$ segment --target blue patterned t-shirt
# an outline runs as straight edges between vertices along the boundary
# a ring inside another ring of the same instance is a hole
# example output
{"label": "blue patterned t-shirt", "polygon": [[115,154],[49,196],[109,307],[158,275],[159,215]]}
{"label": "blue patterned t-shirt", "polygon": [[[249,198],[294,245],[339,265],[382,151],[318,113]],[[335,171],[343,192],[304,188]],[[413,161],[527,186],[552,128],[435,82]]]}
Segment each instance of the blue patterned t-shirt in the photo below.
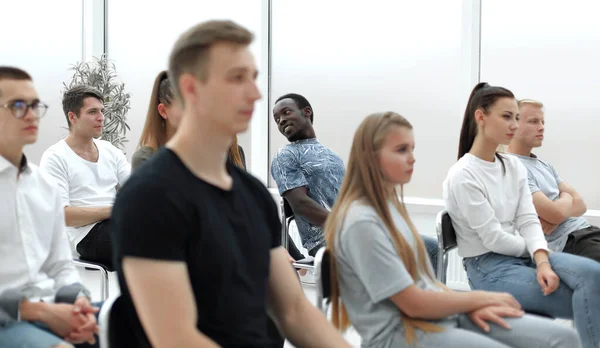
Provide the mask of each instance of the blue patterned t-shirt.
{"label": "blue patterned t-shirt", "polygon": [[[338,195],[345,172],[345,165],[339,156],[319,142],[316,138],[297,141],[289,144],[278,150],[271,164],[271,174],[276,182],[281,195],[287,191],[300,187],[306,187],[308,196],[329,211]],[[324,242],[323,227],[313,225],[301,216],[296,216],[296,222],[304,248],[310,250]]]}

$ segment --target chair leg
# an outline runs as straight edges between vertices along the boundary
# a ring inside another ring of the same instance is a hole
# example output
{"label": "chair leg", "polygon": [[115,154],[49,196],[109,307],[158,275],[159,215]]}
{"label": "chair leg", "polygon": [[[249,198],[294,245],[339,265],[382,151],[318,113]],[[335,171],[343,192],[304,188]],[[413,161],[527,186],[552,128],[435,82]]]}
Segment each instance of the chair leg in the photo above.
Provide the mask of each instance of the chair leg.
{"label": "chair leg", "polygon": [[438,269],[439,275],[440,275],[439,278],[441,282],[442,282],[445,286],[447,282],[447,275],[448,255],[447,253],[443,253],[442,257],[441,268],[442,269]]}
{"label": "chair leg", "polygon": [[100,270],[101,274],[101,295],[102,301],[106,301],[108,299],[109,295],[109,276],[107,270],[103,269]]}
{"label": "chair leg", "polygon": [[445,284],[444,263],[444,252],[443,248],[439,247],[438,248],[437,262],[436,269],[437,277],[439,281]]}

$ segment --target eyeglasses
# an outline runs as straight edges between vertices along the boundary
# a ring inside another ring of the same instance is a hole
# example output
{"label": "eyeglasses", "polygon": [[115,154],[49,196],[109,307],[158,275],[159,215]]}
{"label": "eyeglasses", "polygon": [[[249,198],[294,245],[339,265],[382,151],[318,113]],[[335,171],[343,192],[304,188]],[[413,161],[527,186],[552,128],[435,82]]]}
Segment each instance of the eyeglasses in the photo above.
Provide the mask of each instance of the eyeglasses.
{"label": "eyeglasses", "polygon": [[19,118],[23,118],[27,113],[30,108],[35,115],[39,118],[43,117],[48,109],[47,105],[38,101],[34,101],[30,103],[27,103],[23,101],[13,101],[15,102],[8,103],[4,105],[0,105],[0,107],[10,109],[14,117]]}

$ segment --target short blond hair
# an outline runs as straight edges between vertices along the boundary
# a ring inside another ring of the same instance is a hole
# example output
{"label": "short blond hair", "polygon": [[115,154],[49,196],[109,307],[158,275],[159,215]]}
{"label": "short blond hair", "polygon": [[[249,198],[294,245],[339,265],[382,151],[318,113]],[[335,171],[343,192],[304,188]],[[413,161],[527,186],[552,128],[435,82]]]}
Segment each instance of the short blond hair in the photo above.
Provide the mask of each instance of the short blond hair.
{"label": "short blond hair", "polygon": [[535,106],[541,108],[545,107],[544,106],[542,102],[532,99],[520,99],[522,100],[518,100],[518,107],[521,108],[522,106],[529,105]]}
{"label": "short blond hair", "polygon": [[211,20],[199,24],[191,28],[182,34],[176,42],[170,55],[168,73],[175,94],[181,99],[179,87],[179,79],[182,74],[188,73],[192,74],[201,80],[205,81],[207,77],[206,66],[210,49],[214,44],[224,42],[237,44],[247,46],[253,41],[254,37],[250,31],[230,20]]}

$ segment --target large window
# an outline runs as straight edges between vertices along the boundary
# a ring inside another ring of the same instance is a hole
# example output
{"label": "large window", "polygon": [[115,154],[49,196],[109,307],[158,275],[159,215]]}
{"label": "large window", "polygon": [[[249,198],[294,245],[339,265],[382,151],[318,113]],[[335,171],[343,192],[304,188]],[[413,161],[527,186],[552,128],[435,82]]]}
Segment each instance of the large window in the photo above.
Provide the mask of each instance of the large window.
{"label": "large window", "polygon": [[538,0],[521,1],[505,0],[501,2],[485,1],[482,5],[481,47],[481,79],[492,84],[504,86],[512,90],[518,98],[531,98],[541,100],[545,105],[546,127],[544,145],[534,152],[551,163],[564,179],[573,184],[586,201],[589,209],[600,209],[600,186],[599,182],[600,162],[597,155],[600,150],[600,105],[598,101],[600,74],[600,23],[597,18],[600,8],[600,3],[592,1],[572,1],[568,3]]}
{"label": "large window", "polygon": [[[423,197],[440,198],[443,179],[448,169],[455,160],[462,114],[468,93],[462,84],[463,54],[461,43],[463,6],[462,1],[436,1],[434,10],[430,1],[377,1],[363,2],[304,0],[306,1],[278,0],[273,2],[272,15],[272,104],[281,95],[292,92],[304,95],[314,107],[314,124],[318,139],[338,154],[347,162],[354,132],[361,121],[370,113],[389,110],[398,112],[407,118],[414,126],[417,162],[413,180],[405,189],[407,195]],[[270,159],[287,141],[278,131],[270,114]]]}
{"label": "large window", "polygon": [[[211,1],[207,0],[195,1],[182,0],[158,1],[111,1],[109,3],[108,40],[108,51],[110,59],[114,60],[119,74],[125,84],[126,89],[131,93],[131,109],[128,115],[128,120],[131,130],[128,134],[129,143],[125,146],[128,157],[135,151],[145,120],[154,79],[159,71],[167,68],[169,54],[177,38],[186,30],[196,24],[209,19],[231,19],[248,28],[255,36],[255,41],[251,47],[260,70],[262,63],[266,58],[262,54],[267,34],[263,27],[267,14],[261,0],[229,0]],[[249,134],[240,134],[239,141],[245,150],[250,166],[252,160]],[[266,101],[258,102],[254,117],[265,117],[266,109]],[[266,87],[267,71],[262,71],[258,84],[264,84],[263,91],[266,96]]]}
{"label": "large window", "polygon": [[82,60],[82,2],[70,0],[38,1],[31,0],[3,1],[1,10],[2,16],[0,23],[0,65],[6,65],[15,66],[25,70],[32,75],[36,89],[42,100],[51,107],[40,123],[39,136],[37,143],[24,148],[31,162],[38,163],[42,153],[50,146],[68,134],[66,119],[62,110],[61,102],[63,86],[63,82],[68,81],[72,74],[68,70],[72,64]]}

